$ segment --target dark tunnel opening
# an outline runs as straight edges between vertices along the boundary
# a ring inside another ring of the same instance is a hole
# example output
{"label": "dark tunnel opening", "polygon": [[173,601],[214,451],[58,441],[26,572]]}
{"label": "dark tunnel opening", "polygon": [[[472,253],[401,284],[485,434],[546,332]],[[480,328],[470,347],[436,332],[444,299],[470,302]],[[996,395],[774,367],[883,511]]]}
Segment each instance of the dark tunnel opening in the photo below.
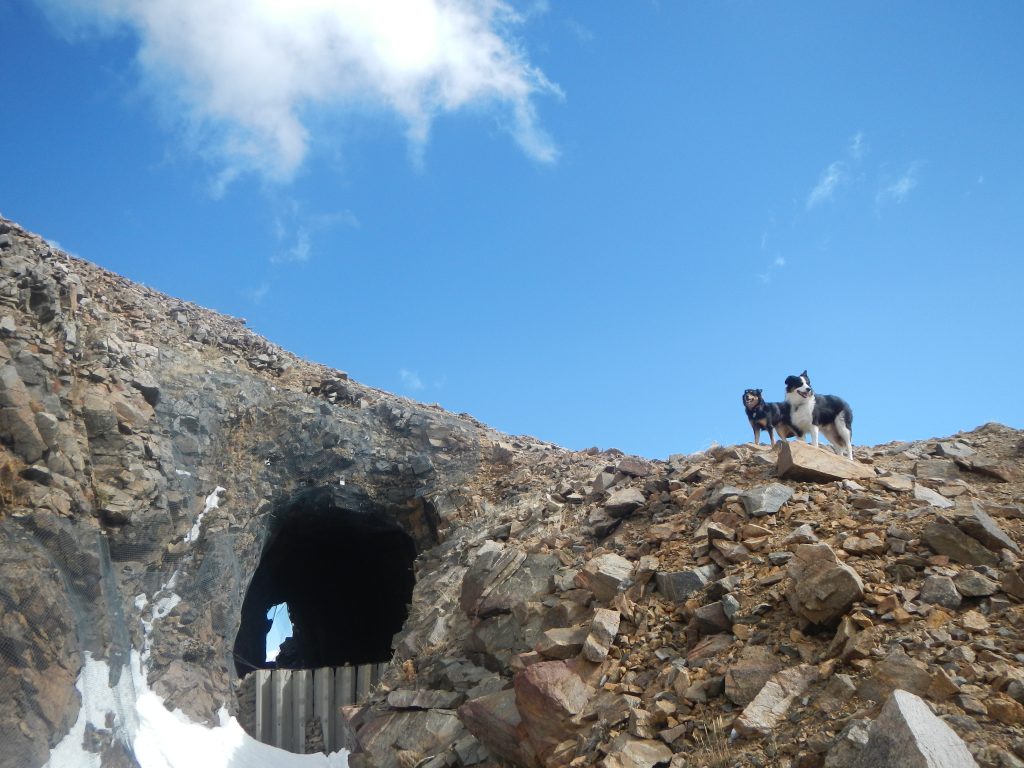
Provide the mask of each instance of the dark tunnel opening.
{"label": "dark tunnel opening", "polygon": [[[400,630],[406,618],[414,584],[415,542],[397,524],[381,515],[369,515],[340,508],[327,499],[310,499],[293,504],[275,523],[243,602],[240,627],[234,645],[236,669],[240,677],[257,668],[309,669],[384,662],[390,659],[392,637]],[[271,624],[266,611],[282,602],[287,604],[293,635],[282,644],[276,662],[265,661],[267,637]]]}

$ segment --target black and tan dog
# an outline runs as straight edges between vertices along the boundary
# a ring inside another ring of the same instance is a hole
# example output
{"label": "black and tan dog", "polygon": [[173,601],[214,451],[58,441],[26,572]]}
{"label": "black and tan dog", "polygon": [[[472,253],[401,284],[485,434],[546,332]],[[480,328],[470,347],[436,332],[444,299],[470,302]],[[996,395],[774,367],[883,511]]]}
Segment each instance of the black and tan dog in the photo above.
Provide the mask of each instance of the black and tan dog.
{"label": "black and tan dog", "polygon": [[801,436],[800,432],[795,428],[789,418],[790,406],[788,402],[775,403],[771,402],[766,402],[763,398],[761,389],[745,389],[742,399],[748,419],[753,431],[755,444],[760,444],[760,434],[762,430],[767,430],[771,444],[775,445],[775,432],[783,439],[793,436]]}

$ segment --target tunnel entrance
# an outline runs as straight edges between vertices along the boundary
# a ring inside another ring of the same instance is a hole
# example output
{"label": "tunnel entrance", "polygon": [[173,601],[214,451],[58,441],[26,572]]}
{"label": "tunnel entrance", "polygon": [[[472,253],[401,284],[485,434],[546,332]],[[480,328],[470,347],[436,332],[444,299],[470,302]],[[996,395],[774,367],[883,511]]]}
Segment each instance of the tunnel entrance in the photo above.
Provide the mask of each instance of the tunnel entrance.
{"label": "tunnel entrance", "polygon": [[[266,545],[243,602],[241,621],[234,648],[236,669],[240,678],[256,668],[310,669],[379,663],[390,659],[392,638],[403,626],[412,597],[416,548],[413,539],[385,515],[345,509],[330,494],[320,493],[298,499],[273,517]],[[293,633],[282,643],[276,661],[267,661],[267,635],[272,625],[267,610],[285,603]]]}

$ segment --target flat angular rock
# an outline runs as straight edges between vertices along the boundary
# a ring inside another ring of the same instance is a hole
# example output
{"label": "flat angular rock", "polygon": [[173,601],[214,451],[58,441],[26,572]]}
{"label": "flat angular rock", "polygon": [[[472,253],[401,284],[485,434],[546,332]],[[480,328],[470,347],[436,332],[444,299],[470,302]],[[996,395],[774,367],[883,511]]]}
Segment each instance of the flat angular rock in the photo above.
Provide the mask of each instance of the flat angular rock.
{"label": "flat angular rock", "polygon": [[960,529],[989,549],[997,553],[1004,549],[1009,549],[1017,555],[1021,555],[1021,548],[1006,534],[995,520],[976,502],[972,502],[972,511],[964,515],[957,515],[955,522]]}
{"label": "flat angular rock", "polygon": [[964,570],[955,576],[954,583],[956,588],[964,597],[985,597],[995,594],[999,589],[999,584],[974,570]]}
{"label": "flat angular rock", "polygon": [[876,473],[871,469],[823,448],[815,448],[811,445],[798,441],[781,441],[776,470],[779,477],[816,482],[827,482],[837,480],[874,478]]}
{"label": "flat angular rock", "polygon": [[672,760],[673,753],[665,744],[659,741],[640,739],[627,734],[621,734],[610,746],[608,755],[600,764],[601,768],[652,768],[660,764],[666,764]]}
{"label": "flat angular rock", "polygon": [[782,665],[780,661],[770,649],[764,646],[746,646],[741,653],[738,661],[727,669],[725,676],[725,696],[736,705],[745,706],[752,701],[771,677],[780,670]]}
{"label": "flat angular rock", "polygon": [[668,599],[677,602],[683,602],[692,594],[702,589],[719,576],[721,571],[716,565],[707,565],[685,571],[673,572],[658,572],[655,576],[658,591]]}
{"label": "flat angular rock", "polygon": [[458,692],[438,690],[414,690],[399,689],[389,692],[387,699],[388,706],[397,709],[453,709],[463,701],[465,695]]}
{"label": "flat angular rock", "polygon": [[514,765],[526,768],[539,768],[540,764],[529,740],[516,704],[516,692],[512,689],[507,689],[468,701],[457,712],[459,718],[468,730],[497,757]]}
{"label": "flat angular rock", "polygon": [[914,487],[913,495],[916,500],[922,501],[931,506],[942,509],[951,508],[956,505],[952,501],[942,496],[935,491],[919,484]]}
{"label": "flat angular rock", "polygon": [[868,743],[849,768],[878,768],[882,766],[905,768],[977,768],[977,764],[964,742],[947,724],[934,715],[926,703],[919,697],[904,690],[895,690],[869,729]]}
{"label": "flat angular rock", "polygon": [[717,601],[697,608],[691,620],[691,625],[699,637],[722,633],[730,631],[732,623],[727,616],[722,601]]}
{"label": "flat angular rock", "polygon": [[617,610],[598,608],[590,627],[590,631],[583,646],[583,656],[591,662],[602,662],[607,656],[610,648],[613,643],[619,629],[621,618]]}
{"label": "flat angular rock", "polygon": [[811,665],[800,665],[776,673],[764,685],[755,697],[746,707],[734,723],[735,731],[742,736],[758,735],[769,736],[785,717],[794,700],[803,693],[818,676],[817,668]]}
{"label": "flat angular rock", "polygon": [[995,566],[998,562],[996,555],[971,536],[964,533],[956,526],[938,521],[932,521],[923,529],[921,538],[930,548],[938,554],[945,555],[958,562],[970,565],[984,565]]}
{"label": "flat angular rock", "polygon": [[613,491],[604,505],[605,510],[612,518],[621,518],[627,516],[644,504],[646,500],[644,495],[639,489],[633,488],[626,488]]}
{"label": "flat angular rock", "polygon": [[896,492],[909,492],[913,490],[915,484],[913,479],[910,475],[900,474],[892,474],[875,479],[877,483],[888,490]]}
{"label": "flat angular rock", "polygon": [[914,474],[916,478],[927,479],[949,480],[956,479],[960,476],[960,472],[956,464],[952,461],[948,459],[930,459],[917,462],[914,467]]}
{"label": "flat angular rock", "polygon": [[651,465],[647,462],[639,459],[631,458],[624,458],[617,463],[616,469],[624,474],[636,477],[645,477],[651,474],[653,470]]}
{"label": "flat angular rock", "polygon": [[546,764],[549,758],[560,744],[567,739],[574,738],[575,730],[572,719],[583,712],[594,690],[577,674],[571,662],[564,661],[551,661],[534,664],[515,674],[513,681],[516,705],[526,729],[530,742],[541,761]]}
{"label": "flat angular rock", "polygon": [[839,561],[832,549],[826,544],[815,544],[797,545],[787,571],[787,575],[791,581],[787,594],[788,602],[796,614],[815,624],[827,624],[838,619],[847,613],[853,604],[864,598],[864,587],[861,578],[853,568]]}
{"label": "flat angular rock", "polygon": [[921,591],[918,597],[918,601],[925,604],[931,604],[953,609],[958,608],[962,601],[961,594],[950,577],[941,575],[932,575],[925,578],[922,584]]}
{"label": "flat angular rock", "polygon": [[792,488],[779,483],[773,483],[766,486],[749,489],[742,494],[740,498],[748,514],[754,517],[760,517],[775,514],[792,496],[794,492]]}
{"label": "flat angular rock", "polygon": [[543,656],[550,659],[568,659],[579,654],[589,633],[588,627],[584,626],[565,627],[553,628],[543,632],[534,649]]}
{"label": "flat angular rock", "polygon": [[871,675],[858,686],[858,693],[863,699],[881,702],[893,691],[899,689],[918,695],[925,695],[932,681],[929,672],[923,664],[912,659],[901,650],[895,650],[875,666]]}
{"label": "flat angular rock", "polygon": [[612,553],[608,553],[591,559],[573,578],[577,586],[591,591],[597,599],[607,602],[626,589],[631,583],[634,570],[633,563],[619,555]]}

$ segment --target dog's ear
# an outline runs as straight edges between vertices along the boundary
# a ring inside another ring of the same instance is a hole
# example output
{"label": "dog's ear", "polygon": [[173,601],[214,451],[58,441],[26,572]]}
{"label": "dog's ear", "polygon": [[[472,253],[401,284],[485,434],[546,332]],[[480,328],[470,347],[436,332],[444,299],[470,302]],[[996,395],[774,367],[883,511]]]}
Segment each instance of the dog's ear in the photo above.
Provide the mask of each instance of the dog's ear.
{"label": "dog's ear", "polygon": [[759,396],[762,395],[762,389],[757,389],[756,392]]}

